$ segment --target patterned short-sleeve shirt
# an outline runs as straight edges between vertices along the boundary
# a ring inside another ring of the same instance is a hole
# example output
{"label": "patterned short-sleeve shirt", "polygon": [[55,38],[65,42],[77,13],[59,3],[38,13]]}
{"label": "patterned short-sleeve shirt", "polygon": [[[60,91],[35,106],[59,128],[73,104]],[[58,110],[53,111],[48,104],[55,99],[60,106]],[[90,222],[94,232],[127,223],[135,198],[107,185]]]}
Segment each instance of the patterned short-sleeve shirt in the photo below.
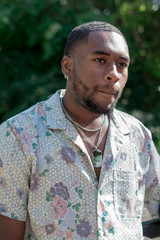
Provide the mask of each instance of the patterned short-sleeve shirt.
{"label": "patterned short-sleeve shirt", "polygon": [[53,96],[46,101],[39,103],[5,122],[0,127],[0,213],[5,216],[26,222],[25,235],[23,240],[52,240],[56,239],[69,240],[131,240],[141,240],[143,235],[141,224],[143,205],[145,203],[153,217],[158,217],[158,211],[160,200],[160,158],[151,138],[150,132],[136,119],[126,114],[115,109],[110,120],[108,137],[106,143],[99,182],[98,182],[92,162],[80,136],[72,124],[66,118],[61,107],[60,100],[65,91],[57,91]]}

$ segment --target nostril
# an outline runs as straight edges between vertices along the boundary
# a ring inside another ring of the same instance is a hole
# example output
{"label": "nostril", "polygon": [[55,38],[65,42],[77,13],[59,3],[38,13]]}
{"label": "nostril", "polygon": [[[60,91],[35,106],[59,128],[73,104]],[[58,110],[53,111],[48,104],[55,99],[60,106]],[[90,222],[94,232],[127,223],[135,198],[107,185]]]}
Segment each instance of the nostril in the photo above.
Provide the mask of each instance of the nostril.
{"label": "nostril", "polygon": [[111,77],[107,77],[108,80],[112,80]]}

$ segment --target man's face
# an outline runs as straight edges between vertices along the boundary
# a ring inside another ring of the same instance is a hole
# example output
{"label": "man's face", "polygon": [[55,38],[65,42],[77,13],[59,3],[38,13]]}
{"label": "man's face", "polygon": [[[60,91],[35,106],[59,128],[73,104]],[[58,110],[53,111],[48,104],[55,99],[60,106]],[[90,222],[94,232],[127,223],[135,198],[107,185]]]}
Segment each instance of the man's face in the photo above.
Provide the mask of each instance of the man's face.
{"label": "man's face", "polygon": [[121,95],[123,89],[126,83],[128,75],[129,56],[128,49],[127,45],[123,37],[118,34],[113,32],[101,31],[95,31],[90,33],[88,37],[88,41],[77,45],[73,50],[70,57],[71,57],[72,64],[71,75],[68,81],[67,86],[70,90],[73,99],[80,105],[86,109],[92,112],[100,114],[107,114],[115,107],[116,103]]}

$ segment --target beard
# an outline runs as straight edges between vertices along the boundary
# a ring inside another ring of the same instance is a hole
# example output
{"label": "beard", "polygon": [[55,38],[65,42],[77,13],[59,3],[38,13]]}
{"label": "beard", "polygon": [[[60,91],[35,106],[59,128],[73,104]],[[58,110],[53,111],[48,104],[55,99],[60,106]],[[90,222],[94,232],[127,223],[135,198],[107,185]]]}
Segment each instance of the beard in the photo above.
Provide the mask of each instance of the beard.
{"label": "beard", "polygon": [[[72,89],[74,97],[78,104],[80,105],[89,111],[98,114],[105,114],[110,115],[113,111],[118,101],[121,96],[121,94],[119,91],[115,91],[114,94],[114,98],[116,100],[108,104],[104,102],[104,103],[99,102],[95,100],[95,96],[99,87],[97,86],[92,87],[94,88],[90,88],[83,83],[80,78],[78,78],[76,73],[74,70],[73,74],[72,85]],[[109,85],[107,83],[104,87],[104,89],[108,89],[109,87]]]}

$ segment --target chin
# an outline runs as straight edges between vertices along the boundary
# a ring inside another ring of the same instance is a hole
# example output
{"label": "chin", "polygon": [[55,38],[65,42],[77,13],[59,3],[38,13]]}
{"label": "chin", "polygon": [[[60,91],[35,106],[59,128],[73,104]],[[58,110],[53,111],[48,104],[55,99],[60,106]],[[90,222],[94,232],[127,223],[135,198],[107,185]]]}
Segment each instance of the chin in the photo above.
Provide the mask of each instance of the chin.
{"label": "chin", "polygon": [[101,105],[98,103],[99,104],[87,102],[84,107],[91,112],[98,114],[107,114],[107,115],[112,113],[114,108],[115,108],[116,103],[115,102],[112,104],[106,105],[108,106],[104,105]]}
{"label": "chin", "polygon": [[94,110],[97,110],[97,113],[102,114],[110,115],[113,111],[116,106],[118,100],[119,99],[115,100],[112,102],[108,104],[104,105],[105,104],[101,105],[99,104],[95,105],[98,107]]}

